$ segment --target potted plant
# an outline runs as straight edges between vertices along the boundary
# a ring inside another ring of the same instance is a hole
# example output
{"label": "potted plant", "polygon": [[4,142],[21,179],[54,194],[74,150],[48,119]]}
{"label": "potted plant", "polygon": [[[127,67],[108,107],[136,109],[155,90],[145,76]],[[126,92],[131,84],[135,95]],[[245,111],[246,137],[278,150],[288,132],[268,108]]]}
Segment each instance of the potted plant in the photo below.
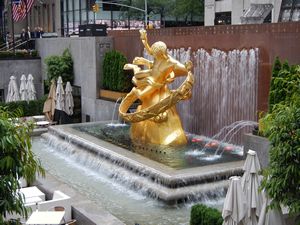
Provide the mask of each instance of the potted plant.
{"label": "potted plant", "polygon": [[103,66],[103,73],[102,88],[100,91],[100,97],[103,98],[112,100],[116,101],[118,98],[123,97],[132,89],[133,85],[131,81],[133,74],[129,71],[124,72],[123,68],[127,61],[126,57],[121,53],[117,51],[113,50],[106,53],[104,57]]}

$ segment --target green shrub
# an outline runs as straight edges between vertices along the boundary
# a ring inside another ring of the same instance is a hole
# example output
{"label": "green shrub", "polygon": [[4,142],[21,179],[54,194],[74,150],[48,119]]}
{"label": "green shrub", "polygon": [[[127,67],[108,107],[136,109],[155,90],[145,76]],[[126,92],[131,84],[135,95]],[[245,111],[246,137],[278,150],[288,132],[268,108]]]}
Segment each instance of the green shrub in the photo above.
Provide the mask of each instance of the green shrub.
{"label": "green shrub", "polygon": [[63,81],[65,82],[69,81],[73,86],[74,77],[73,64],[73,60],[70,52],[69,49],[65,49],[61,57],[56,55],[46,57],[45,62],[47,66],[47,80],[45,81],[46,89],[49,89],[50,83],[51,85],[51,80],[53,79],[57,80],[59,76],[61,76]]}
{"label": "green shrub", "polygon": [[280,104],[275,105],[272,114],[269,114],[268,122],[268,126],[266,128],[265,133],[271,143],[270,156],[270,165],[265,171],[264,177],[265,176],[262,186],[273,200],[274,204],[279,203],[289,207],[291,213],[300,213],[300,136],[300,90],[295,94],[289,103],[285,102]]}
{"label": "green shrub", "polygon": [[37,50],[33,50],[29,51],[25,50],[16,50],[15,54],[11,51],[0,51],[0,58],[3,59],[9,59],[14,58],[18,59],[29,58],[34,58],[38,57],[38,53]]}
{"label": "green shrub", "polygon": [[115,91],[124,92],[128,92],[132,89],[133,85],[131,81],[132,77],[128,74],[124,72],[123,68],[127,61],[126,57],[121,53],[117,51],[113,50],[106,53],[104,57],[103,66],[103,81],[102,85],[104,89]]}
{"label": "green shrub", "polygon": [[191,210],[191,214],[190,225],[222,225],[223,220],[222,217],[221,213],[216,209],[208,207],[202,204],[196,204],[198,205],[194,205]]}
{"label": "green shrub", "polygon": [[47,96],[43,96],[41,99],[37,100],[33,100],[28,102],[26,101],[21,101],[5,103],[0,103],[0,106],[7,108],[10,112],[15,112],[16,110],[20,110],[21,116],[30,116],[39,115],[43,114],[43,106]]}

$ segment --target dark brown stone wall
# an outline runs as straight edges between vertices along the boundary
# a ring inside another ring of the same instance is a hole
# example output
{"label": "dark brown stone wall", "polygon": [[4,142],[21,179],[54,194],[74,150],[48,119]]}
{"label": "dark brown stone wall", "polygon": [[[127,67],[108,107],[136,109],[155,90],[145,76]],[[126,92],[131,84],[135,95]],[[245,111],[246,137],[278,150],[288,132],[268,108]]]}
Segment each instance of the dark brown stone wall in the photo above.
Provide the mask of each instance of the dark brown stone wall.
{"label": "dark brown stone wall", "polygon": [[[191,47],[193,51],[202,48],[208,50],[215,48],[225,51],[234,49],[253,48],[259,48],[260,59],[259,64],[258,91],[258,111],[266,111],[268,106],[268,94],[273,60],[278,55],[282,60],[287,59],[292,64],[300,64],[300,22],[289,22],[291,23],[262,24],[218,26],[208,27],[189,27],[156,29],[147,31],[149,42],[152,43],[159,40],[165,42],[169,48],[186,48]],[[124,53],[130,62],[136,56],[142,56],[143,47],[140,41],[138,30],[123,31],[109,31],[109,35],[114,37],[114,43],[115,49]]]}

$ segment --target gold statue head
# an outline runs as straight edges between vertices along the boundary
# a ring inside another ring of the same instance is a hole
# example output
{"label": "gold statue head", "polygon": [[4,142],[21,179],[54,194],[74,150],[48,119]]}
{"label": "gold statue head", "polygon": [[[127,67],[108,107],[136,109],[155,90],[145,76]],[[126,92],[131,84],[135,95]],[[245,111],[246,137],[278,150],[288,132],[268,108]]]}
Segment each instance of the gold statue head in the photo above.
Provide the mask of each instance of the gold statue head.
{"label": "gold statue head", "polygon": [[151,49],[152,54],[154,58],[158,58],[162,57],[164,58],[168,58],[167,55],[167,47],[165,43],[161,41],[159,41],[152,44]]}

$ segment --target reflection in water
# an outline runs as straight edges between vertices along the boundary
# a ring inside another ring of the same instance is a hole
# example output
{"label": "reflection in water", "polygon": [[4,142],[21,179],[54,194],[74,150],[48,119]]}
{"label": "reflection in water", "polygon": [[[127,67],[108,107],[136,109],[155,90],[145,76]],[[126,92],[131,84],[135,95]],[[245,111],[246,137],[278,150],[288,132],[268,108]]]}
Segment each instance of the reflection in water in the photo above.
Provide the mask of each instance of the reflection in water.
{"label": "reflection in water", "polygon": [[[187,134],[188,142],[187,146],[175,147],[151,145],[146,146],[132,141],[129,132],[130,126],[125,124],[114,124],[110,124],[74,125],[73,128],[80,131],[122,147],[126,149],[173,168],[178,169],[188,168],[209,165],[219,163],[236,161],[242,159],[242,149],[239,147],[213,141],[209,138],[191,134]],[[217,155],[216,150],[221,150]]]}

